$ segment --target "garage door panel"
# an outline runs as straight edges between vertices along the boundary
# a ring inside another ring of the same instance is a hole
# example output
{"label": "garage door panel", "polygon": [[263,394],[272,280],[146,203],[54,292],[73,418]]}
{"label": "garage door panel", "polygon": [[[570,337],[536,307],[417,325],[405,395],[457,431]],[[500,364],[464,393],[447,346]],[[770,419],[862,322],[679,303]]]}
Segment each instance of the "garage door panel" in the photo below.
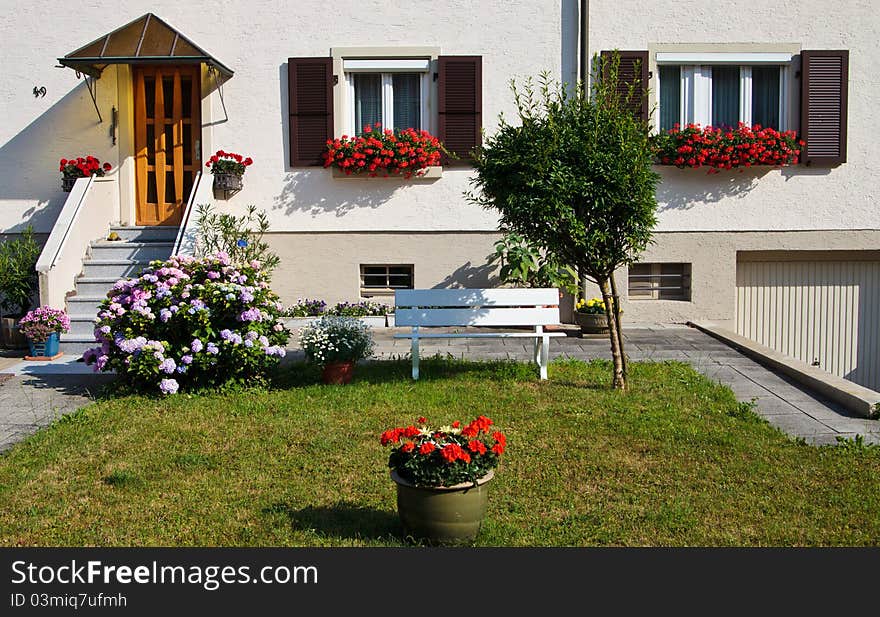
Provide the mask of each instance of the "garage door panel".
{"label": "garage door panel", "polygon": [[798,260],[789,257],[781,260],[739,261],[737,265],[737,308],[736,325],[738,333],[778,351],[807,363],[817,362],[820,367],[832,373],[874,389],[880,389],[880,362],[878,358],[880,335],[880,261],[860,260]]}

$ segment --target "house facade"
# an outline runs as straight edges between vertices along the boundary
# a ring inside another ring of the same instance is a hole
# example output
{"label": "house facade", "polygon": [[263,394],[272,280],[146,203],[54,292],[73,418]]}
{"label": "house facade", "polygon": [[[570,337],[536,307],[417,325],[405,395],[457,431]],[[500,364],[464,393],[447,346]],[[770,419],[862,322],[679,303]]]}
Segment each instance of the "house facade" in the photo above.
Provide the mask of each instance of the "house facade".
{"label": "house facade", "polygon": [[[880,239],[872,166],[878,147],[867,129],[880,83],[869,67],[879,52],[871,39],[878,20],[865,3],[842,1],[832,13],[818,0],[769,6],[754,0],[736,0],[721,7],[697,0],[644,3],[631,0],[484,2],[442,1],[403,6],[340,1],[329,7],[257,0],[248,3],[219,0],[208,8],[158,0],[148,3],[92,2],[72,15],[38,3],[22,6],[0,26],[7,83],[0,107],[7,121],[0,127],[0,233],[14,235],[29,223],[47,244],[40,264],[42,301],[69,308],[80,328],[66,338],[70,344],[87,341],[90,312],[114,277],[137,269],[144,259],[186,248],[195,204],[212,203],[217,210],[241,213],[250,203],[267,212],[271,223],[269,242],[282,259],[272,284],[287,303],[311,296],[333,302],[368,297],[382,301],[394,287],[480,287],[498,284],[495,267],[486,260],[499,236],[496,216],[466,201],[471,171],[466,159],[448,159],[419,179],[348,176],[320,165],[325,140],[357,133],[365,123],[428,131],[462,154],[495,129],[500,113],[515,114],[509,82],[548,71],[554,77],[573,84],[584,67],[581,59],[615,48],[638,60],[649,88],[646,108],[654,125],[760,123],[802,132],[803,92],[812,93],[816,154],[810,164],[708,174],[701,170],[659,166],[657,239],[637,265],[620,273],[625,319],[631,322],[715,321],[790,355],[879,389]],[[214,194],[205,164],[217,149],[253,157],[239,193]],[[62,193],[58,159],[87,154],[112,164],[110,173]],[[804,90],[805,65],[815,51],[812,75],[813,90]],[[111,246],[102,240],[113,228],[125,242]]]}

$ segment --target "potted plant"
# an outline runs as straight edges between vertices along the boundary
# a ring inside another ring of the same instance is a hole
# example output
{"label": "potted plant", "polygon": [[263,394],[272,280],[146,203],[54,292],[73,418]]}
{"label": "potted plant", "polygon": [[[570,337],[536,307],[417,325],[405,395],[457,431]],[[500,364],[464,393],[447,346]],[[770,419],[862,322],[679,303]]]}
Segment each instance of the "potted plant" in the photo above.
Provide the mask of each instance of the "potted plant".
{"label": "potted plant", "polygon": [[313,299],[298,299],[297,302],[286,310],[285,315],[289,318],[286,323],[287,327],[304,327],[316,321],[327,312],[327,306],[325,300]]}
{"label": "potted plant", "polygon": [[112,168],[109,162],[102,165],[96,157],[89,155],[85,157],[79,157],[67,159],[65,158],[60,159],[60,163],[59,170],[62,174],[62,185],[63,191],[67,192],[71,191],[77,179],[92,176],[97,176],[101,177]]}
{"label": "potted plant", "polygon": [[17,323],[31,305],[37,286],[36,264],[42,249],[34,238],[32,227],[28,226],[17,239],[0,243],[0,309],[3,313],[1,323],[3,343],[8,348],[20,349],[27,346],[27,340],[19,331]]}
{"label": "potted plant", "polygon": [[221,193],[225,197],[242,189],[242,177],[247,169],[254,161],[249,157],[244,157],[239,154],[218,150],[209,160],[206,165],[213,175],[213,187],[216,194]]}
{"label": "potted plant", "polygon": [[386,316],[392,309],[386,305],[370,301],[361,301],[356,303],[340,302],[328,310],[328,314],[340,316],[357,317],[367,325],[373,327],[385,327],[386,323]]}
{"label": "potted plant", "polygon": [[418,418],[417,425],[391,429],[381,435],[381,444],[393,446],[388,463],[392,480],[396,483],[398,513],[407,535],[440,544],[472,541],[478,533],[487,508],[489,484],[507,444],[505,433],[492,429],[493,421],[485,416],[480,416],[464,427],[457,421],[447,426],[431,428],[424,417]]}
{"label": "potted plant", "polygon": [[605,313],[605,302],[600,298],[593,298],[589,300],[581,299],[576,302],[574,315],[575,321],[580,328],[582,333],[587,334],[608,334],[608,328]]}
{"label": "potted plant", "polygon": [[355,363],[359,360],[369,357],[372,353],[374,345],[373,339],[368,326],[357,318],[341,316],[325,316],[302,330],[300,340],[301,346],[308,360],[322,367],[322,379],[325,384],[348,384],[353,376]]}
{"label": "potted plant", "polygon": [[64,310],[53,308],[49,306],[41,306],[28,312],[19,322],[20,331],[28,338],[29,356],[25,359],[53,359],[59,355],[59,335],[70,330],[70,319]]}

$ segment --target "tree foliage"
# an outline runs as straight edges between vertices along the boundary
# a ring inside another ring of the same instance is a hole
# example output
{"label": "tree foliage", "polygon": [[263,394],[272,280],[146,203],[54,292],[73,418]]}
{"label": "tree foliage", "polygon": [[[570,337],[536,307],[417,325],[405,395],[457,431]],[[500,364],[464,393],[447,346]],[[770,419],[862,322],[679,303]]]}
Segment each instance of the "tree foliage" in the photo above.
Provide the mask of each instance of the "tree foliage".
{"label": "tree foliage", "polygon": [[[521,235],[556,261],[575,267],[602,288],[607,307],[615,306],[609,282],[617,268],[635,261],[648,245],[656,222],[656,187],[660,176],[651,168],[655,157],[650,138],[650,126],[632,113],[629,103],[643,92],[637,83],[622,93],[617,86],[618,57],[615,53],[610,61],[595,61],[591,89],[575,88],[572,92],[542,73],[536,84],[531,78],[521,85],[511,83],[517,109],[516,124],[501,116],[498,131],[485,139],[484,144],[476,153],[474,191],[468,195],[473,203],[499,212],[501,227]],[[622,372],[615,361],[615,386],[625,387]],[[616,328],[612,328],[612,350],[620,351],[620,338],[615,342]],[[614,318],[609,307],[609,323]]]}

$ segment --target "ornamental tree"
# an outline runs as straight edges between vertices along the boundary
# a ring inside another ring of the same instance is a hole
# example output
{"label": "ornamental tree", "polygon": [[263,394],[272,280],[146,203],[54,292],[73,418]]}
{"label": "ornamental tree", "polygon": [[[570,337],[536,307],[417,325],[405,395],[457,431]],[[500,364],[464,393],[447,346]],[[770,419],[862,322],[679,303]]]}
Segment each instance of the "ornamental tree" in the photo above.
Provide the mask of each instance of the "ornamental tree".
{"label": "ornamental tree", "polygon": [[519,123],[511,124],[502,115],[498,131],[486,139],[476,154],[471,202],[500,213],[501,226],[525,237],[559,262],[573,266],[598,285],[603,296],[614,364],[613,387],[626,388],[625,367],[617,299],[612,284],[615,269],[634,262],[649,243],[655,223],[657,174],[652,169],[654,158],[649,125],[632,113],[632,104],[641,93],[637,83],[623,93],[616,87],[619,58],[615,53],[609,60],[595,61],[591,89],[576,88],[573,94],[543,73],[536,89],[530,79],[520,88],[512,82]]}

